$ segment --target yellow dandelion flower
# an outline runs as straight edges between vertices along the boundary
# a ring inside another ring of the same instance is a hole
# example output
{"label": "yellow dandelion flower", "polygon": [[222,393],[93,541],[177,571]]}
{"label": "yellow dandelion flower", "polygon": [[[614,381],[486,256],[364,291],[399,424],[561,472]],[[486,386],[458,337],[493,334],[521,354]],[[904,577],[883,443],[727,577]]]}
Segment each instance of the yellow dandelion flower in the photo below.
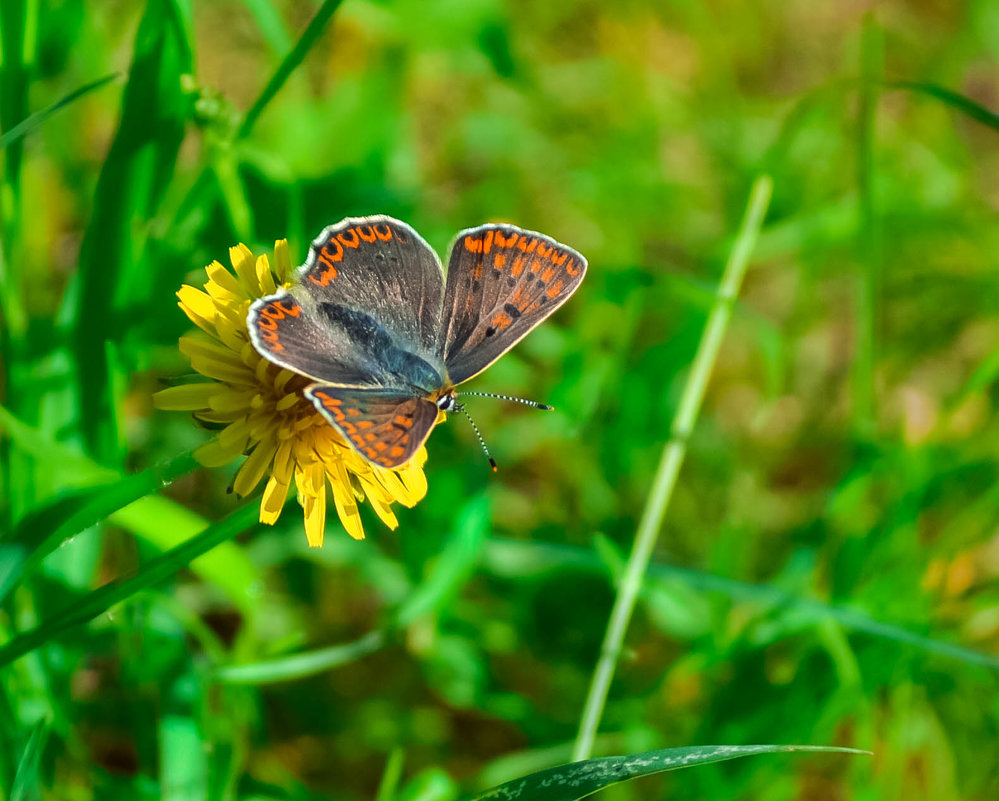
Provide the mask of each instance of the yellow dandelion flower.
{"label": "yellow dandelion flower", "polygon": [[208,278],[203,291],[185,284],[177,293],[180,308],[208,337],[182,336],[179,346],[195,370],[212,381],[176,386],[156,393],[153,400],[159,409],[191,411],[202,421],[226,425],[215,438],[197,449],[194,456],[205,467],[221,466],[244,454],[248,454],[236,475],[232,489],[241,496],[249,495],[269,473],[260,506],[260,522],[270,524],[277,522],[293,480],[302,506],[309,546],[322,546],[326,516],[327,484],[331,489],[337,514],[348,533],[357,540],[364,536],[357,503],[367,500],[383,522],[394,529],[398,524],[391,507],[395,501],[410,508],[423,498],[428,487],[422,468],[427,456],[422,448],[410,462],[394,471],[371,464],[351,448],[302,393],[311,381],[261,358],[250,342],[246,321],[249,306],[255,299],[275,292],[279,285],[290,285],[292,271],[287,240],[275,242],[273,269],[266,255],[256,257],[242,244],[229,250],[233,273],[216,261],[206,267]]}

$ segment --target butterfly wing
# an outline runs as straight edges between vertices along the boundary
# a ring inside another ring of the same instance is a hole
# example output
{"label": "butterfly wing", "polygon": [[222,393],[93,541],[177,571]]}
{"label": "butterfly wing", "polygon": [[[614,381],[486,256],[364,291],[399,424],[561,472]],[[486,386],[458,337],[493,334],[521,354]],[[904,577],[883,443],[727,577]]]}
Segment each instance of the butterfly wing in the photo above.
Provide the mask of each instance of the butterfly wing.
{"label": "butterfly wing", "polygon": [[254,347],[268,359],[283,367],[327,383],[345,386],[415,386],[429,391],[442,386],[443,363],[437,354],[443,293],[442,268],[438,256],[410,226],[386,216],[347,219],[325,229],[313,242],[306,263],[298,270],[296,286],[254,302],[246,319]]}
{"label": "butterfly wing", "polygon": [[392,333],[397,340],[410,344],[414,352],[422,355],[434,353],[440,329],[443,289],[443,271],[439,257],[417,232],[405,223],[383,215],[359,218],[349,218],[325,229],[313,242],[306,262],[297,275],[300,284],[319,306],[330,304],[366,313]]}
{"label": "butterfly wing", "polygon": [[578,252],[544,235],[508,225],[488,224],[460,232],[450,253],[443,312],[444,332],[439,347],[451,381],[460,384],[485,369],[564,303],[578,287],[585,274],[587,262]]}
{"label": "butterfly wing", "polygon": [[250,306],[247,323],[252,343],[257,351],[270,361],[280,366],[319,381],[348,386],[380,386],[391,379],[376,361],[354,344],[346,331],[324,324],[307,299],[299,300],[288,290],[282,290],[275,294],[259,299]]}
{"label": "butterfly wing", "polygon": [[341,432],[354,449],[371,462],[386,468],[397,468],[409,461],[427,439],[438,416],[438,407],[430,400],[404,395],[389,389],[377,390],[354,389],[318,384],[313,384],[304,392],[324,417]]}

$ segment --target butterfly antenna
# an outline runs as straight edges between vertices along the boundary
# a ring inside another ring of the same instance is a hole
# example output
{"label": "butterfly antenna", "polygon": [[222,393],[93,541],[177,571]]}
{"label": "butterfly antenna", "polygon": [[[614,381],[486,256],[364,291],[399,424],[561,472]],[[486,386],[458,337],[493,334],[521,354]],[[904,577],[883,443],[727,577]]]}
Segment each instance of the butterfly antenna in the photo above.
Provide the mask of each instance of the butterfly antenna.
{"label": "butterfly antenna", "polygon": [[[456,403],[453,408],[454,411],[462,413],[470,423],[490,464],[494,473],[498,471],[498,465],[492,457],[481,433],[478,427],[465,408],[464,404]],[[464,393],[467,394],[474,394],[472,393]]]}
{"label": "butterfly antenna", "polygon": [[554,410],[553,406],[535,401],[517,397],[499,394],[470,391],[464,391],[458,394],[465,396],[473,396],[486,397],[516,402],[535,408],[543,410]]}

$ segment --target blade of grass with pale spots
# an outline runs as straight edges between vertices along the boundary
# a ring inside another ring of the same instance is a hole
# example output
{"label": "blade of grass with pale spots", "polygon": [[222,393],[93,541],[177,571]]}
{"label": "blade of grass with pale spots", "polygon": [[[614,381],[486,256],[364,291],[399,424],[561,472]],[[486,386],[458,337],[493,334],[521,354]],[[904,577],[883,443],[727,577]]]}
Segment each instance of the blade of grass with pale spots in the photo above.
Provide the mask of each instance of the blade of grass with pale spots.
{"label": "blade of grass with pale spots", "polygon": [[788,745],[747,745],[743,746],[699,746],[663,749],[637,754],[593,759],[562,765],[519,778],[474,796],[470,801],[489,801],[494,798],[506,801],[576,801],[606,787],[636,778],[679,769],[757,755],[784,753],[825,753],[866,754],[870,752],[850,748]]}

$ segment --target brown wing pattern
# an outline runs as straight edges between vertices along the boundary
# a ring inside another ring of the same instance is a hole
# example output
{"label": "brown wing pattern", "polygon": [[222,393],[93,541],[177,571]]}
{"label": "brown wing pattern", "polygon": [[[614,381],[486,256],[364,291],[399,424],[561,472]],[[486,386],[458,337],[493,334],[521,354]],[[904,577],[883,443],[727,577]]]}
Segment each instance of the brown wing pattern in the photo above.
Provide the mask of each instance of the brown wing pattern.
{"label": "brown wing pattern", "polygon": [[458,384],[469,379],[490,365],[566,301],[578,287],[585,274],[587,262],[578,252],[542,234],[507,225],[489,224],[461,231],[451,249],[444,301],[444,333],[441,350],[451,381]]}
{"label": "brown wing pattern", "polygon": [[407,224],[383,215],[348,219],[327,228],[313,241],[307,261],[299,271],[298,279],[321,311],[324,304],[341,308],[363,311],[391,332],[398,341],[408,343],[412,351],[422,355],[434,353],[439,335],[443,289],[443,274],[440,259],[418,233]]}
{"label": "brown wing pattern", "polygon": [[371,462],[386,468],[396,468],[409,461],[426,440],[438,416],[438,407],[430,400],[375,391],[353,390],[319,384],[314,384],[306,389],[306,395],[329,422],[339,430],[354,449]]}

